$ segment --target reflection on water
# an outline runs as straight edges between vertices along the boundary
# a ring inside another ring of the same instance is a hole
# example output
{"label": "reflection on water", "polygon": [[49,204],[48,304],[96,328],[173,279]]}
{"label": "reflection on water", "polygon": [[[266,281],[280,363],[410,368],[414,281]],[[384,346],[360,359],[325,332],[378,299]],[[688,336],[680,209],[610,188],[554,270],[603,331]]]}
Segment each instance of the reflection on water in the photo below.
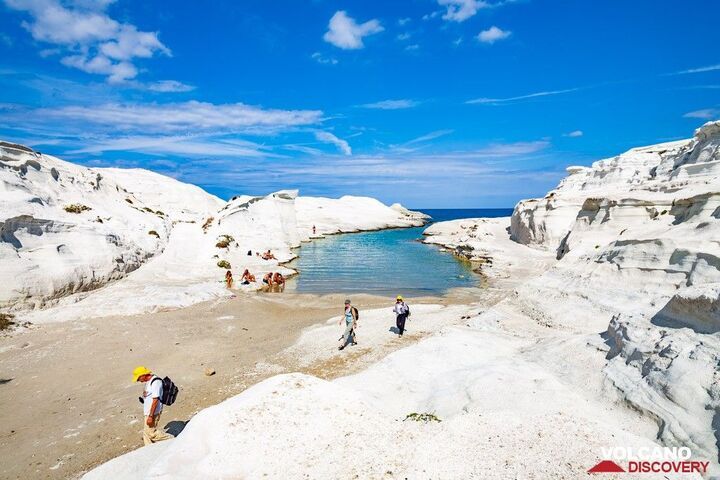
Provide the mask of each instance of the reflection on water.
{"label": "reflection on water", "polygon": [[[331,236],[303,244],[299,250],[300,257],[288,265],[298,270],[301,274],[288,281],[287,290],[309,293],[353,292],[386,295],[402,294],[411,296],[444,294],[449,288],[475,286],[478,277],[473,274],[468,263],[459,261],[449,253],[443,252],[436,246],[426,245],[419,242],[425,227],[398,229]],[[493,210],[424,210],[437,221],[478,216],[493,217],[510,215],[511,209]]]}

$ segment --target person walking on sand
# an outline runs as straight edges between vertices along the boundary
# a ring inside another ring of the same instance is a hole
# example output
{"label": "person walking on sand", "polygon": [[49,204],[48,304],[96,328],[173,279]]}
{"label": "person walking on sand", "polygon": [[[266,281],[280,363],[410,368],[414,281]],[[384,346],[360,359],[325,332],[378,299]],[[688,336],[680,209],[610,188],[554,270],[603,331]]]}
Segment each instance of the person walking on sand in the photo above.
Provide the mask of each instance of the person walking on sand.
{"label": "person walking on sand", "polygon": [[351,302],[348,298],[345,302],[345,306],[343,318],[341,318],[338,324],[341,325],[344,319],[345,323],[345,330],[342,337],[341,336],[342,343],[338,348],[338,350],[342,350],[349,344],[356,345],[355,336],[355,330],[357,327],[357,322],[359,318],[359,314],[358,309],[351,305]]}
{"label": "person walking on sand", "polygon": [[143,396],[139,398],[143,404],[143,411],[145,420],[143,430],[143,440],[145,445],[173,438],[173,436],[158,428],[159,421],[163,408],[163,404],[161,400],[163,398],[164,380],[153,374],[152,371],[143,366],[139,366],[133,370],[133,382],[144,382]]}
{"label": "person walking on sand", "polygon": [[396,326],[398,330],[400,338],[402,337],[405,329],[405,324],[406,320],[410,313],[410,310],[408,306],[404,301],[402,296],[398,295],[396,299],[396,303],[393,310],[396,315]]}
{"label": "person walking on sand", "polygon": [[231,289],[233,285],[233,276],[231,271],[229,270],[227,270],[225,277],[225,279],[226,285],[228,289]]}

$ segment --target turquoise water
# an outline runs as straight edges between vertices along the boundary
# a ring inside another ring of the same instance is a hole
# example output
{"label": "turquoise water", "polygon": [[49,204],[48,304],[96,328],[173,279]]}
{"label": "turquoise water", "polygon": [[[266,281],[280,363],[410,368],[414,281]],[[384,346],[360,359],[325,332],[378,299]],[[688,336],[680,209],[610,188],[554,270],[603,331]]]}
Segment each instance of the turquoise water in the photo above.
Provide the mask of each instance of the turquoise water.
{"label": "turquoise water", "polygon": [[[288,289],[305,293],[368,293],[382,295],[392,295],[401,294],[409,296],[430,295],[441,295],[451,288],[475,286],[477,280],[468,263],[459,261],[451,253],[442,252],[435,246],[422,244],[418,240],[422,238],[422,231],[427,227],[418,227],[339,235],[335,235],[303,244],[298,252],[300,258],[288,265],[299,271],[299,275],[288,283]],[[509,216],[513,209],[458,209],[448,210],[428,209],[422,211],[432,216],[434,222],[463,218]]]}

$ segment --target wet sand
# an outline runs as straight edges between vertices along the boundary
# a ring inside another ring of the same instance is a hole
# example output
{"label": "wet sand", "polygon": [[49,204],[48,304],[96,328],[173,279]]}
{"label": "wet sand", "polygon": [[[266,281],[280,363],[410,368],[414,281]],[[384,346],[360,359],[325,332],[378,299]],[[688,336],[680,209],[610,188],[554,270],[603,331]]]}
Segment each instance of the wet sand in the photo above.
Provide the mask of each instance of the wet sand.
{"label": "wet sand", "polygon": [[[299,368],[279,353],[294,343],[302,329],[340,314],[345,295],[318,295],[285,293],[241,295],[231,300],[208,302],[180,310],[128,317],[113,317],[38,326],[0,338],[0,442],[0,479],[75,478],[96,465],[141,446],[142,408],[137,398],[142,392],[141,384],[131,384],[131,370],[138,365],[145,365],[162,376],[169,375],[181,389],[177,403],[163,413],[161,424],[176,433],[198,411],[239,393],[269,376],[288,371],[305,371],[328,379],[356,371],[368,362],[346,362],[342,365],[315,365],[309,368]],[[393,299],[366,295],[352,295],[353,303],[361,309],[391,306]],[[459,291],[445,297],[413,299],[414,303],[462,303],[473,295],[468,291]],[[210,377],[205,374],[207,367],[217,372]]]}

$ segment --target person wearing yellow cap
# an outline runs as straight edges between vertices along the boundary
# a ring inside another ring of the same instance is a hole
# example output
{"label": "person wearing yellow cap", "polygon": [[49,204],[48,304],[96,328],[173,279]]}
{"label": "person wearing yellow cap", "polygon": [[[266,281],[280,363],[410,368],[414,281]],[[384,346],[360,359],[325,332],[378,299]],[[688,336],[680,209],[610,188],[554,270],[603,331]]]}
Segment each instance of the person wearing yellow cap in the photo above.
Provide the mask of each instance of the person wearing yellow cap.
{"label": "person wearing yellow cap", "polygon": [[172,436],[161,429],[157,428],[163,407],[161,400],[163,393],[163,381],[149,369],[143,366],[138,366],[133,371],[133,382],[144,382],[143,396],[139,398],[143,404],[143,411],[145,420],[143,430],[143,440],[145,445],[173,438]]}
{"label": "person wearing yellow cap", "polygon": [[396,315],[396,326],[400,337],[402,337],[405,329],[405,324],[406,320],[410,313],[410,309],[404,301],[402,296],[398,295],[396,299],[396,303],[393,310]]}

